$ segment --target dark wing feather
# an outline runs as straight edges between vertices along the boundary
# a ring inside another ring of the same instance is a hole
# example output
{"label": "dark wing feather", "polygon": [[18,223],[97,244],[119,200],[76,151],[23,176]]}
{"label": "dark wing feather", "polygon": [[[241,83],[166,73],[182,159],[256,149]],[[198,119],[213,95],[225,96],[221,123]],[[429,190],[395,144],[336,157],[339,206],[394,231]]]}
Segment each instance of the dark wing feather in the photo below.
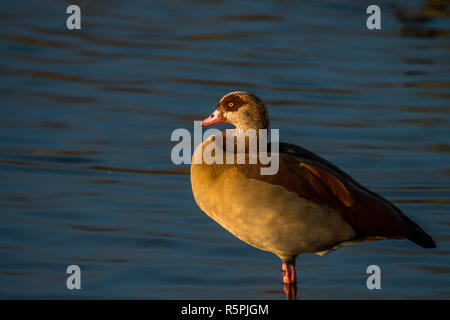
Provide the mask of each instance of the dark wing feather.
{"label": "dark wing feather", "polygon": [[325,167],[317,163],[313,165],[301,161],[300,165],[308,170],[308,179],[313,187],[317,192],[321,192],[320,188],[323,186],[316,180],[318,179],[330,189],[333,193],[342,203],[348,207],[354,206],[355,200],[353,196],[348,188],[344,183]]}
{"label": "dark wing feather", "polygon": [[[281,185],[307,199],[329,206],[341,214],[342,218],[346,221],[362,236],[379,236],[389,238],[407,238],[424,247],[436,247],[431,237],[427,234],[398,208],[381,196],[369,190],[357,182],[349,175],[328,161],[308,150],[292,144],[280,143],[279,148],[280,155],[285,155],[297,159],[297,165],[304,169],[297,174],[297,183],[286,181],[279,181]],[[291,173],[298,172],[291,161],[284,160],[291,169]],[[307,181],[314,194],[306,190],[304,181]],[[300,187],[298,181],[298,174],[302,177]]]}

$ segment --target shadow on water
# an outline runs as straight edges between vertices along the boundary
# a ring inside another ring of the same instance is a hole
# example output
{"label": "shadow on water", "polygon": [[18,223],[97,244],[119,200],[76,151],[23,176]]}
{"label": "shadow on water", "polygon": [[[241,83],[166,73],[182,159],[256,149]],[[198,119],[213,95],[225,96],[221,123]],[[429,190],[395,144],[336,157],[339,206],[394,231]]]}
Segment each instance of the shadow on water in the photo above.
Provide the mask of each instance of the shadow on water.
{"label": "shadow on water", "polygon": [[[280,1],[154,1],[150,7],[147,1],[136,0],[131,3],[79,1],[82,12],[82,30],[70,32],[64,28],[66,2],[57,1],[29,4],[25,10],[19,2],[10,3],[0,15],[1,76],[0,138],[0,297],[5,298],[287,299],[387,299],[391,298],[446,299],[450,297],[449,257],[450,153],[449,10],[448,1],[413,1],[391,7],[388,1],[382,1],[382,31],[365,30],[365,8],[355,2],[324,1],[320,3],[301,3]],[[331,160],[361,182],[394,202],[437,240],[438,249],[428,252],[406,241],[381,241],[342,248],[324,257],[306,255],[298,257],[299,288],[280,285],[278,258],[240,242],[201,212],[192,198],[188,166],[175,166],[170,160],[172,131],[177,128],[193,129],[193,120],[203,119],[224,93],[234,90],[249,90],[262,97],[268,106],[274,128],[279,128],[282,141],[299,144]],[[382,267],[384,288],[375,292],[366,289],[366,267],[374,263]],[[78,264],[82,271],[83,290],[75,293],[65,288],[67,265]]]}

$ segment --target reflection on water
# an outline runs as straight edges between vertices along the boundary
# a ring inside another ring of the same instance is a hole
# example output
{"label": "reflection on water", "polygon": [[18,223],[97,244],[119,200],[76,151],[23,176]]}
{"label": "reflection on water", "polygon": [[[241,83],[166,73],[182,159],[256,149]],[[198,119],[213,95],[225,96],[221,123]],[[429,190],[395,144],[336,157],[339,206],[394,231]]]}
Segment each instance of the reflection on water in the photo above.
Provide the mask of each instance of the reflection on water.
{"label": "reflection on water", "polygon": [[[281,140],[303,145],[335,162],[362,182],[393,201],[437,240],[437,250],[424,250],[406,241],[382,241],[343,248],[324,257],[309,255],[298,257],[298,298],[450,298],[449,255],[450,118],[449,39],[449,6],[447,1],[415,1],[393,6],[382,0],[382,31],[365,30],[365,6],[340,0],[305,3],[278,1],[153,1],[129,2],[79,1],[82,11],[82,31],[65,30],[66,2],[28,3],[26,11],[20,2],[10,3],[0,15],[1,60],[0,173],[0,298],[204,298],[285,299],[285,288],[281,285],[280,263],[274,255],[253,249],[230,235],[197,208],[191,194],[188,167],[175,167],[170,161],[172,129],[183,127],[193,130],[193,120],[203,118],[226,92],[239,89],[252,91],[266,100],[274,128],[280,128]],[[73,292],[65,289],[66,269],[69,264],[79,264],[82,271],[82,292]],[[366,268],[375,263],[382,269],[382,290],[375,292],[366,289]]]}

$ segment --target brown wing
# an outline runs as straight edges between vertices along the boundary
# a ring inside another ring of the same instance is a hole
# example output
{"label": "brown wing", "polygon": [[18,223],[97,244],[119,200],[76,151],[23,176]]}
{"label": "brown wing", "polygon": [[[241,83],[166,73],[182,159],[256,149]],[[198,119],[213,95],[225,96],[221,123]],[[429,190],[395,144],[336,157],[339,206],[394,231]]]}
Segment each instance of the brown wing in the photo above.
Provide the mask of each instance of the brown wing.
{"label": "brown wing", "polygon": [[[363,235],[393,237],[408,237],[411,230],[409,224],[404,221],[398,213],[392,209],[388,202],[382,201],[377,197],[371,195],[345,179],[335,172],[323,165],[309,160],[299,159],[301,161],[300,166],[306,169],[304,173],[308,178],[314,190],[321,195],[320,201],[328,206],[330,206],[341,214],[342,218],[350,224],[356,230]],[[333,196],[339,201],[338,205],[334,202],[326,201]]]}
{"label": "brown wing", "polygon": [[[316,164],[316,166],[302,162],[301,161],[300,165],[308,170],[307,176],[310,183],[314,189],[318,194],[323,193],[323,188],[324,184],[328,187],[339,200],[348,207],[354,206],[355,201],[354,197],[350,191],[341,180],[334,175],[327,169],[320,165]],[[327,188],[325,192],[329,192]]]}
{"label": "brown wing", "polygon": [[[273,175],[260,175],[260,165],[237,165],[231,166],[238,169],[248,178],[261,180],[275,185],[279,185],[305,199],[328,206],[338,212],[346,222],[352,226],[361,237],[406,238],[424,247],[435,247],[434,241],[416,224],[391,203],[379,195],[369,190],[357,182],[349,175],[331,163],[308,150],[292,144],[280,143],[279,148],[280,159],[278,173]],[[271,150],[269,145],[267,150]]]}
{"label": "brown wing", "polygon": [[379,195],[365,188],[346,173],[326,160],[303,148],[290,144],[280,143],[280,170],[275,176],[263,176],[259,178],[269,182],[280,185],[304,198],[329,206],[341,214],[342,218],[348,223],[362,236],[379,236],[389,238],[407,238],[424,247],[435,247],[433,240],[416,224],[391,203]]}

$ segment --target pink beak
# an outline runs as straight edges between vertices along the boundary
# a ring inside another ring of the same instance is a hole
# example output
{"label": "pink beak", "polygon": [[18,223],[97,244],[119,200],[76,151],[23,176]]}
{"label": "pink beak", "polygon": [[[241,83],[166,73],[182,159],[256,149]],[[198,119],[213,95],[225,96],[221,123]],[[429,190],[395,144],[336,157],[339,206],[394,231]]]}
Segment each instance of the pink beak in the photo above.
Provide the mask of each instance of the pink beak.
{"label": "pink beak", "polygon": [[216,109],[212,114],[202,121],[202,126],[206,126],[210,125],[224,122],[224,120],[222,118],[221,113],[220,111]]}

